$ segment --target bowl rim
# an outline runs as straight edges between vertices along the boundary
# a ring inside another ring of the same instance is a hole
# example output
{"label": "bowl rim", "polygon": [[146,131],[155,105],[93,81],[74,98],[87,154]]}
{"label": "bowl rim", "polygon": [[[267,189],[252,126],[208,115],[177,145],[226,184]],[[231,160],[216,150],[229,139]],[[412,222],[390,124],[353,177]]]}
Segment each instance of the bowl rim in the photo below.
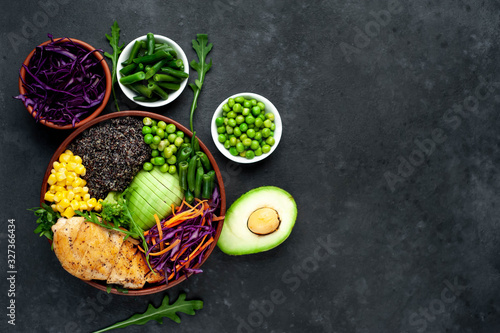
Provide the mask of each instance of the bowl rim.
{"label": "bowl rim", "polygon": [[[48,187],[47,180],[51,172],[53,162],[57,160],[59,156],[75,138],[85,130],[98,123],[114,118],[130,116],[137,117],[149,117],[153,119],[165,121],[167,124],[171,123],[176,125],[177,129],[182,131],[191,138],[193,133],[188,129],[173,119],[155,113],[144,111],[130,110],[105,115],[90,121],[73,132],[63,141],[54,153],[50,160],[45,173],[42,183],[40,195],[40,205],[45,202],[44,197]],[[111,293],[119,295],[134,296],[140,296],[154,294],[168,289],[186,280],[192,273],[187,274],[187,278],[185,274],[176,280],[171,282],[167,285],[164,284],[135,290],[130,288],[127,294],[120,292],[115,288],[111,288]],[[224,216],[226,212],[226,198],[224,185],[221,172],[214,158],[204,143],[199,139],[199,145],[201,150],[206,153],[216,174],[218,184],[221,198],[220,212],[219,215]],[[216,233],[214,237],[214,242],[210,244],[205,257],[202,262],[195,265],[195,269],[201,267],[209,257],[216,246],[218,240],[225,220],[221,219],[218,224]],[[107,291],[106,285],[93,281],[81,280],[86,283],[102,291]]]}
{"label": "bowl rim", "polygon": [[[70,129],[75,129],[82,126],[97,117],[105,108],[110,98],[112,87],[112,79],[110,70],[108,65],[102,54],[99,52],[93,52],[93,55],[101,62],[106,80],[106,84],[105,95],[102,102],[96,110],[78,123],[76,123],[74,127],[70,124],[64,125],[62,126],[46,120],[40,120],[39,123],[51,128],[63,130]],[[54,38],[55,42],[66,39],[68,39],[82,46],[89,51],[99,50],[89,44],[78,39],[65,37]],[[21,95],[26,93],[22,80],[26,78],[26,71],[23,65],[21,67],[18,81],[19,91]],[[38,47],[46,45],[52,42],[52,39],[42,43],[35,47],[27,56],[23,63],[27,67],[31,59]],[[33,118],[37,117],[34,111],[32,106],[27,106],[23,104]]]}
{"label": "bowl rim", "polygon": [[[213,141],[218,150],[227,158],[234,162],[245,164],[249,164],[259,162],[267,158],[276,150],[281,138],[283,130],[282,120],[278,110],[274,104],[268,99],[260,94],[249,92],[241,92],[228,97],[220,103],[220,105],[216,108],[211,121],[211,133]],[[254,159],[249,159],[239,156],[232,156],[229,152],[218,140],[217,126],[215,125],[215,121],[218,116],[222,115],[222,107],[231,98],[241,97],[239,96],[254,98],[259,101],[263,102],[266,106],[266,110],[273,113],[275,116],[275,121],[276,126],[274,138],[275,138],[275,143],[271,148],[270,152],[253,158]]]}
{"label": "bowl rim", "polygon": [[[117,65],[116,78],[121,90],[127,98],[136,104],[147,107],[160,107],[168,104],[172,102],[180,96],[186,87],[189,77],[182,81],[179,90],[169,94],[169,98],[166,100],[161,100],[154,102],[144,102],[136,101],[132,98],[137,95],[137,94],[119,82],[121,77],[120,70],[124,67],[122,64],[128,57],[136,40],[146,40],[147,34],[136,38],[126,45],[120,54]],[[178,55],[177,57],[183,60],[184,64],[184,72],[189,75],[189,62],[183,49],[172,39],[162,35],[154,34],[155,40],[158,38],[171,45],[177,51]]]}

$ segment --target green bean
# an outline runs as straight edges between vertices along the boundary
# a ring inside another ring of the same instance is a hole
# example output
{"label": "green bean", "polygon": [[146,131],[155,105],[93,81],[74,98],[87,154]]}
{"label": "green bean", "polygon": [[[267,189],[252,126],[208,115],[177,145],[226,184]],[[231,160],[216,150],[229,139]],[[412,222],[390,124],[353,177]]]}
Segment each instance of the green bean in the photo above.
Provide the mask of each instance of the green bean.
{"label": "green bean", "polygon": [[205,173],[202,177],[202,199],[210,199],[212,195],[211,186],[211,179],[210,175],[206,174]]}
{"label": "green bean", "polygon": [[155,97],[148,98],[144,96],[140,95],[139,96],[135,96],[133,99],[136,101],[143,102],[155,102],[159,100],[159,98]]}
{"label": "green bean", "polygon": [[188,188],[187,177],[188,171],[188,167],[189,163],[186,161],[182,161],[178,163],[179,171],[179,180],[180,186],[185,192]]}
{"label": "green bean", "polygon": [[194,201],[194,196],[192,192],[188,189],[189,190],[185,191],[185,201],[190,204]]}
{"label": "green bean", "polygon": [[181,79],[178,78],[167,74],[155,74],[153,78],[156,82],[160,81],[175,82],[181,82]]}
{"label": "green bean", "polygon": [[173,47],[172,47],[167,43],[160,43],[155,45],[155,52],[160,51],[158,50],[163,50],[170,53],[172,56],[177,57],[177,53]]}
{"label": "green bean", "polygon": [[196,154],[199,158],[204,168],[204,169],[208,171],[212,169],[210,161],[208,157],[204,152],[200,151],[196,152]]}
{"label": "green bean", "polygon": [[166,67],[175,68],[182,70],[184,69],[184,64],[182,59],[177,59],[169,61],[166,65]]}
{"label": "green bean", "polygon": [[145,73],[141,71],[130,75],[120,78],[120,83],[125,85],[134,83],[145,79]]}
{"label": "green bean", "polygon": [[134,58],[136,57],[140,50],[142,46],[141,41],[136,40],[131,50],[131,52],[128,59],[124,62],[123,61],[122,65],[126,66],[132,63]]}
{"label": "green bean", "polygon": [[130,64],[124,67],[119,71],[121,75],[125,76],[130,74],[137,68],[137,64],[133,63]]}
{"label": "green bean", "polygon": [[151,98],[152,96],[153,91],[146,86],[141,83],[135,83],[131,85],[126,86],[128,87],[134,91],[138,93],[147,98]]}
{"label": "green bean", "polygon": [[187,161],[191,155],[192,149],[190,146],[189,146],[179,149],[177,159],[178,162]]}
{"label": "green bean", "polygon": [[167,74],[181,78],[186,78],[189,76],[186,72],[178,70],[173,69],[168,67],[163,67],[162,69],[161,67],[161,72]]}
{"label": "green bean", "polygon": [[154,76],[161,67],[165,65],[168,61],[167,59],[163,59],[161,60],[152,66],[151,67],[151,68],[147,70],[146,75],[146,80],[147,80]]}
{"label": "green bean", "polygon": [[176,91],[180,88],[180,84],[179,83],[167,82],[156,82],[157,85],[165,89]]}
{"label": "green bean", "polygon": [[143,64],[150,63],[155,63],[163,59],[166,59],[170,60],[173,58],[171,54],[165,51],[161,50],[160,50],[151,55],[147,55],[140,57],[134,59],[133,62],[136,63],[145,63]]}
{"label": "green bean", "polygon": [[187,179],[188,183],[188,188],[192,193],[195,189],[196,172],[197,166],[198,156],[194,156],[189,160],[188,171]]}
{"label": "green bean", "polygon": [[148,88],[152,90],[153,92],[154,93],[161,97],[163,100],[167,100],[168,98],[168,94],[160,87],[157,84],[153,83],[149,83],[148,86]]}
{"label": "green bean", "polygon": [[195,186],[194,195],[196,198],[200,198],[201,197],[202,187],[202,180],[204,173],[203,167],[198,167],[196,171]]}
{"label": "green bean", "polygon": [[147,44],[147,55],[151,55],[154,54],[155,50],[155,41],[154,34],[152,33],[147,33],[146,46]]}

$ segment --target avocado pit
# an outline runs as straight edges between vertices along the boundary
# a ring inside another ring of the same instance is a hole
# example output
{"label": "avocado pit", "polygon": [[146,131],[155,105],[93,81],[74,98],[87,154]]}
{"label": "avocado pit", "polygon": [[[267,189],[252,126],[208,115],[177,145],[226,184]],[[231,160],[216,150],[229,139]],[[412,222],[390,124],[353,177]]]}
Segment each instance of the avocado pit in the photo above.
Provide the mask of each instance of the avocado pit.
{"label": "avocado pit", "polygon": [[247,226],[250,231],[255,234],[260,235],[268,235],[276,231],[280,227],[281,220],[277,211],[271,208],[267,207],[263,207],[256,210],[250,215],[247,221]]}

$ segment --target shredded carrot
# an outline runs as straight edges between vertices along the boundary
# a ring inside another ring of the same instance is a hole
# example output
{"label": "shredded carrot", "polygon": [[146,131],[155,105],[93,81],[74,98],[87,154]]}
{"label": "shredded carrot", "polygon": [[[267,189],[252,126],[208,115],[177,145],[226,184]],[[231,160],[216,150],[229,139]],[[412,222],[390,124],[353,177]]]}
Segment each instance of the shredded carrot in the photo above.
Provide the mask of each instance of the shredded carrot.
{"label": "shredded carrot", "polygon": [[167,252],[177,245],[182,240],[178,239],[171,244],[171,245],[164,249],[159,252],[152,252],[148,255],[153,256],[158,256],[163,254]]}
{"label": "shredded carrot", "polygon": [[215,215],[212,219],[212,221],[215,221],[213,222],[222,220],[226,217],[225,216],[221,216],[215,217]]}
{"label": "shredded carrot", "polygon": [[[160,221],[157,215],[158,214],[154,214],[154,216],[158,230],[159,234],[160,250],[163,250],[164,247],[162,242],[161,241],[163,238],[163,232],[161,226]],[[154,238],[153,239],[154,241]]]}
{"label": "shredded carrot", "polygon": [[181,264],[177,265],[176,270],[173,272],[171,274],[168,278],[169,281],[175,274],[175,271],[177,271],[183,267],[190,263],[190,261],[202,252],[207,246],[211,244],[214,240],[215,239],[211,238],[197,251],[193,251],[189,256],[187,261]]}
{"label": "shredded carrot", "polygon": [[175,216],[176,215],[175,212],[175,206],[173,202],[171,205],[172,214]]}

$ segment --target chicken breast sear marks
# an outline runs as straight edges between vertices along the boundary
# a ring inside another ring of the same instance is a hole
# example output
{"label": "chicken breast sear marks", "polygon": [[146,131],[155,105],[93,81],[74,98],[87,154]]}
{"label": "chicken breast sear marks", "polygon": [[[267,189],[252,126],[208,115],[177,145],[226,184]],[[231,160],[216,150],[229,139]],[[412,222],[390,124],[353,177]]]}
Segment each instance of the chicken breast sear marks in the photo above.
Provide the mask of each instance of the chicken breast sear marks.
{"label": "chicken breast sear marks", "polygon": [[54,233],[53,242],[54,251],[64,269],[73,275],[83,280],[106,280],[108,284],[119,284],[128,289],[141,289],[146,282],[153,283],[160,282],[164,278],[159,273],[151,274],[143,256],[130,239],[123,241],[124,234],[113,230],[109,230],[87,221],[82,217],[74,217],[69,219],[60,218],[52,228]]}

